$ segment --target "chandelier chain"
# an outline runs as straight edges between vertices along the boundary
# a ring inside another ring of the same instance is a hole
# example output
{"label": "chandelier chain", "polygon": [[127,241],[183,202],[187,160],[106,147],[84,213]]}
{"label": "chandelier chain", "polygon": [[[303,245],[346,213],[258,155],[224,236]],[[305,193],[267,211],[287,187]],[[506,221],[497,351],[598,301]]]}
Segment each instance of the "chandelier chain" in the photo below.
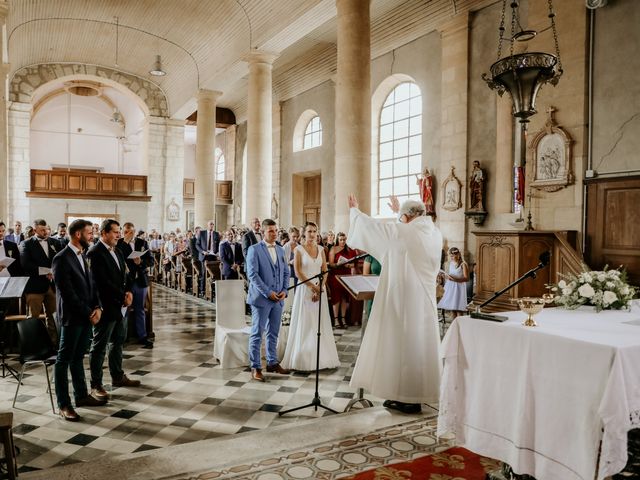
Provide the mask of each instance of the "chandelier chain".
{"label": "chandelier chain", "polygon": [[548,0],[549,13],[549,17],[551,22],[552,31],[554,39],[555,47],[556,54],[558,62],[558,71],[563,72],[561,59],[560,57],[559,44],[556,26],[555,21],[555,14],[553,10],[553,5],[552,0]]}
{"label": "chandelier chain", "polygon": [[518,5],[517,1],[513,1],[511,4],[512,9],[511,24],[510,50],[510,56],[514,56],[514,50],[515,34],[517,15],[517,11]]}
{"label": "chandelier chain", "polygon": [[504,27],[505,19],[506,1],[508,0],[503,0],[503,2],[501,14],[501,18],[499,30],[498,50],[497,53],[497,60],[500,60],[501,57],[502,43],[504,35],[505,28]]}

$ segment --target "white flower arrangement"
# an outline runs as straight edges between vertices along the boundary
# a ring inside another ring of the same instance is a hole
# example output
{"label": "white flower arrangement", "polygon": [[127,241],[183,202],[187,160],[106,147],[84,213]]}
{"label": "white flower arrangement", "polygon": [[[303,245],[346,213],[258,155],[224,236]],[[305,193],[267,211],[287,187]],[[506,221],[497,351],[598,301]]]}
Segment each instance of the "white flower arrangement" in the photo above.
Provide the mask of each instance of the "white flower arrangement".
{"label": "white flower arrangement", "polygon": [[598,312],[604,309],[616,309],[629,308],[632,300],[637,291],[635,287],[630,286],[627,282],[627,273],[618,269],[609,270],[606,265],[603,271],[585,271],[576,276],[572,275],[565,276],[556,284],[549,286],[556,295],[554,302],[558,305],[571,310],[583,305],[592,305]]}

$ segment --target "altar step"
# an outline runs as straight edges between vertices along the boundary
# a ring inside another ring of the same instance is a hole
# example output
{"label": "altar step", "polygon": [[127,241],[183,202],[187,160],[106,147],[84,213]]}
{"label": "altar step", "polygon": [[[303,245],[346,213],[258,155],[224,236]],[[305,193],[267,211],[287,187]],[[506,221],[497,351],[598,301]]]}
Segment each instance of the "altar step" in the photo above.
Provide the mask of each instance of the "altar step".
{"label": "altar step", "polygon": [[[310,419],[260,430],[131,454],[103,457],[95,461],[75,464],[21,474],[20,478],[27,480],[60,480],[64,479],[103,480],[107,478],[122,480],[161,480],[231,478],[257,478],[259,474],[255,469],[282,463],[282,469],[307,468],[304,464],[308,453],[331,450],[340,440],[349,439],[350,445],[354,445],[354,438],[371,440],[375,431],[395,426],[409,428],[418,434],[421,428],[427,428],[429,433],[421,436],[430,449],[439,442],[435,439],[435,410],[424,406],[422,415],[407,415],[380,407],[355,409],[351,412]],[[336,460],[327,459],[324,464],[329,470],[343,468]],[[451,442],[443,441],[443,448],[447,448]],[[402,432],[398,430],[396,434],[403,440]],[[364,470],[369,465],[365,464],[359,467]],[[285,474],[279,478],[292,478]]]}

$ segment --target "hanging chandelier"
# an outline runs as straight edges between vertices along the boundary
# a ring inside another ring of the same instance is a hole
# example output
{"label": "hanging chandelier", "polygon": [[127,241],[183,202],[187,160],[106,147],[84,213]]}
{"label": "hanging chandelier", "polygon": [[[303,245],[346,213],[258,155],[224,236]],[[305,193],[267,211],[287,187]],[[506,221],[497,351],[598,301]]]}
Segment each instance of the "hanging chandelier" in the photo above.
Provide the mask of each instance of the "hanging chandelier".
{"label": "hanging chandelier", "polygon": [[[505,37],[505,16],[507,0],[503,1],[499,31],[497,60],[490,68],[490,76],[484,73],[482,77],[491,89],[495,90],[501,96],[506,92],[510,93],[513,103],[513,114],[523,124],[528,122],[528,118],[536,113],[535,105],[536,97],[541,86],[546,83],[557,84],[563,72],[560,57],[559,46],[552,0],[548,0],[550,26],[539,32],[532,30],[524,30],[520,23],[519,10],[519,1],[510,1],[511,15],[511,29],[510,36]],[[514,48],[515,42],[525,42],[550,29],[552,30],[555,46],[555,54],[539,52],[529,52],[514,54]],[[509,56],[501,58],[503,42],[509,42]]]}

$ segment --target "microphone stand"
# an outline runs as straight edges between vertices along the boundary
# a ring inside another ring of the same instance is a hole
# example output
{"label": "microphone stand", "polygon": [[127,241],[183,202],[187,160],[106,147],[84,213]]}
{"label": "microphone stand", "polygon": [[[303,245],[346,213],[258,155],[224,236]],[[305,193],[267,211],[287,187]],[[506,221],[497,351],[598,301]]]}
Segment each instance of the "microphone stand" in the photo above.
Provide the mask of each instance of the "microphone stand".
{"label": "microphone stand", "polygon": [[[322,404],[319,394],[319,372],[320,350],[321,326],[321,321],[323,285],[323,276],[329,273],[327,269],[314,276],[309,278],[303,282],[299,282],[296,286],[287,288],[290,290],[297,288],[306,283],[317,278],[319,279],[320,290],[318,304],[317,340],[316,345],[316,358],[315,381],[315,389],[314,396],[310,403],[301,406],[278,412],[279,417],[280,416],[299,410],[313,406],[315,411],[320,407],[337,414],[338,412]],[[340,267],[356,261],[367,256],[367,254],[363,254],[355,257],[340,264]]]}
{"label": "microphone stand", "polygon": [[315,389],[314,396],[310,403],[283,411],[278,412],[279,416],[313,406],[315,411],[320,407],[326,410],[337,414],[338,412],[322,404],[319,394],[319,372],[320,350],[321,326],[322,299],[323,287],[323,277],[329,272],[327,271],[322,271],[318,274],[309,278],[303,282],[299,282],[296,286],[287,288],[287,290],[295,289],[306,283],[318,278],[319,282],[320,290],[318,302],[318,314],[317,331],[316,354],[315,383]]}
{"label": "microphone stand", "polygon": [[481,308],[487,305],[506,292],[526,279],[531,278],[536,278],[537,272],[548,265],[549,261],[549,252],[545,252],[539,256],[540,263],[537,266],[531,269],[513,282],[496,293],[490,298],[475,308],[475,312],[471,312],[470,317],[472,318],[492,321],[501,322],[508,320],[507,316],[488,314],[481,312]]}

